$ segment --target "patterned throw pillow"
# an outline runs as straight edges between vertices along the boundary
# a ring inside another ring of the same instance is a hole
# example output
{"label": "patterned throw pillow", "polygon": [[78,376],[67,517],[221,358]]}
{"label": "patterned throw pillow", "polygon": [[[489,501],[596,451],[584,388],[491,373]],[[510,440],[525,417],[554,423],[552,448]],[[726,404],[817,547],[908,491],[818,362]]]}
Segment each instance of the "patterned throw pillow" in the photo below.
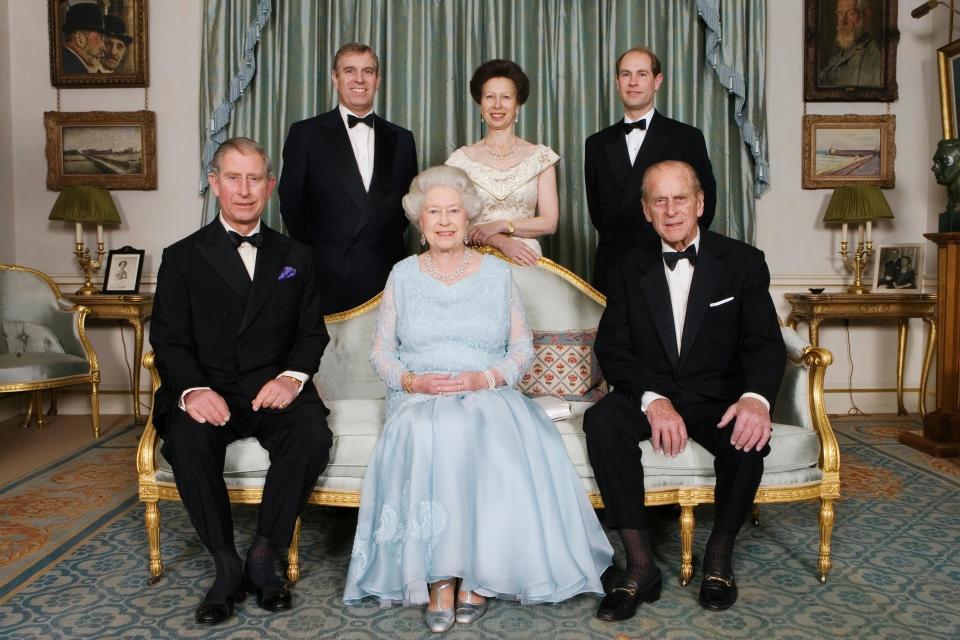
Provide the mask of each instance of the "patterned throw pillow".
{"label": "patterned throw pillow", "polygon": [[554,396],[570,401],[597,401],[607,393],[607,385],[603,378],[593,348],[597,330],[560,332],[533,331],[534,361],[517,385],[518,390],[531,397],[544,396]]}

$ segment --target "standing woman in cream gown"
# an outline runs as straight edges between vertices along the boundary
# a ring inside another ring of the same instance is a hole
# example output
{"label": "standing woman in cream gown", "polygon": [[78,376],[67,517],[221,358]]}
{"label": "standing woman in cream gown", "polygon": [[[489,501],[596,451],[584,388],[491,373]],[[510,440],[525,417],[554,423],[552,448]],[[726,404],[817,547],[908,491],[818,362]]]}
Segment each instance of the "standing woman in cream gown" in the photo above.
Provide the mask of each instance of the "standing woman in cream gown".
{"label": "standing woman in cream gown", "polygon": [[491,245],[516,263],[527,266],[533,265],[542,254],[537,238],[555,233],[560,215],[555,166],[560,157],[548,146],[530,143],[518,137],[514,130],[522,107],[529,95],[529,79],[518,64],[508,60],[495,59],[483,63],[476,69],[470,82],[471,95],[480,107],[481,117],[487,128],[487,135],[478,142],[457,149],[445,163],[465,171],[476,186],[482,200],[481,214],[472,222],[467,236],[470,245]]}

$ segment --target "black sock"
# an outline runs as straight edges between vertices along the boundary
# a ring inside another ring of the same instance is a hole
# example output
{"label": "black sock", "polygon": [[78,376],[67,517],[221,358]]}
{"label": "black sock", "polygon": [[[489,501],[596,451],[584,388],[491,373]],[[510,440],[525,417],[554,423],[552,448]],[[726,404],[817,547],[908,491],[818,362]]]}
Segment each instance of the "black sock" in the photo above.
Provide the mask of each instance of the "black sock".
{"label": "black sock", "polygon": [[649,534],[647,530],[630,529],[620,528],[618,533],[622,541],[626,556],[626,568],[624,574],[624,578],[635,581],[642,587],[648,585],[656,575],[657,569],[652,553]]}
{"label": "black sock", "polygon": [[737,532],[724,531],[715,527],[712,531],[705,548],[704,557],[704,572],[718,572],[727,575],[732,575],[732,555]]}
{"label": "black sock", "polygon": [[274,548],[267,537],[257,534],[247,554],[246,563],[246,575],[256,585],[262,587],[271,585],[280,587],[282,583],[275,573],[274,568]]}
{"label": "black sock", "polygon": [[243,566],[239,556],[233,547],[210,550],[214,558],[216,570],[216,578],[207,595],[206,601],[225,602],[229,597],[234,595],[242,587],[242,578]]}

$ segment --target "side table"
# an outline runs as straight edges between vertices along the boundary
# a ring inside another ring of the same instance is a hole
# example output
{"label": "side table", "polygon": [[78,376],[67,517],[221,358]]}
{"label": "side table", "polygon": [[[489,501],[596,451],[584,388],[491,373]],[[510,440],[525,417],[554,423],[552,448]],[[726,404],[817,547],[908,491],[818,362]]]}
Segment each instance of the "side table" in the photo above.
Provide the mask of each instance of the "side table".
{"label": "side table", "polygon": [[907,414],[903,401],[903,374],[909,318],[920,318],[927,326],[927,338],[922,366],[919,396],[919,410],[921,417],[926,414],[926,394],[929,371],[937,336],[937,294],[881,293],[854,294],[845,292],[813,294],[804,293],[784,294],[791,307],[791,311],[786,321],[787,325],[795,329],[800,320],[808,323],[810,345],[818,346],[819,326],[824,321],[846,319],[860,320],[877,319],[895,319],[898,323],[897,381],[898,416]]}
{"label": "side table", "polygon": [[92,309],[87,318],[102,320],[124,320],[133,326],[135,339],[132,369],[133,375],[132,390],[135,424],[145,424],[147,418],[142,415],[140,405],[140,380],[144,333],[144,323],[151,317],[154,298],[152,294],[117,295],[113,294],[96,294],[92,295],[66,294],[65,297],[76,304],[83,305]]}

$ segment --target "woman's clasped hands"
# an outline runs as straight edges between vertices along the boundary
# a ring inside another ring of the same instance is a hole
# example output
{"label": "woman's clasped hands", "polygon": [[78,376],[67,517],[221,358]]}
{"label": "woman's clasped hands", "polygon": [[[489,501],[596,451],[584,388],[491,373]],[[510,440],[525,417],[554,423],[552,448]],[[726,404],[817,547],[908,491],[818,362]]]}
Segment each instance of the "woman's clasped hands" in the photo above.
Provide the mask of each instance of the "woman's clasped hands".
{"label": "woman's clasped hands", "polygon": [[412,382],[411,387],[414,393],[437,395],[450,394],[488,389],[488,382],[482,371],[468,371],[456,375],[449,373],[427,373],[417,375]]}

